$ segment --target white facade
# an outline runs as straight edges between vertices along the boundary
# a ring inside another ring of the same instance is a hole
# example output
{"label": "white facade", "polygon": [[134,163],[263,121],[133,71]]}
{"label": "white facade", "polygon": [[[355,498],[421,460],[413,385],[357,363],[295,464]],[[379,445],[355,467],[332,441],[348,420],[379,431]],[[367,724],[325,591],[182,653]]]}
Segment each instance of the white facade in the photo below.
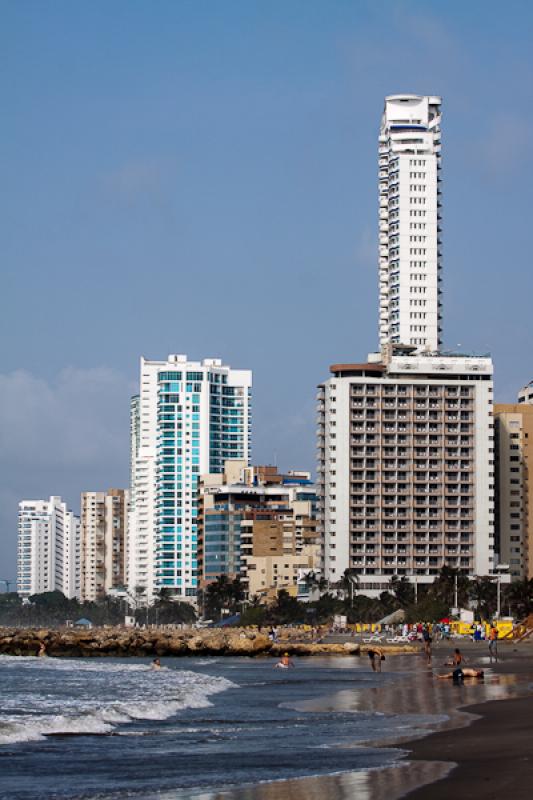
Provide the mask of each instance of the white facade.
{"label": "white facade", "polygon": [[218,359],[206,359],[201,362],[189,361],[185,355],[170,355],[166,361],[141,360],[139,399],[132,403],[132,480],[130,528],[128,538],[128,587],[135,594],[141,586],[149,600],[158,589],[165,588],[180,596],[193,598],[197,591],[197,483],[200,474],[223,472],[225,460],[231,459],[250,460],[250,401],[252,377],[250,370],[233,370]]}
{"label": "white facade", "polygon": [[319,388],[319,452],[318,487],[321,500],[320,516],[324,543],[325,577],[333,582],[340,579],[346,569],[352,569],[359,577],[361,591],[375,595],[387,588],[393,574],[422,583],[431,582],[444,564],[468,574],[487,575],[495,569],[494,534],[494,439],[492,409],[492,365],[491,358],[412,356],[393,356],[388,362],[331,366],[332,377]]}
{"label": "white facade", "polygon": [[22,596],[27,597],[33,594],[59,590],[68,598],[79,597],[80,579],[80,520],[67,507],[60,497],[52,496],[49,501],[37,500],[24,500],[19,503],[18,526],[18,564],[17,591]]}
{"label": "white facade", "polygon": [[441,98],[406,94],[386,97],[380,131],[379,142],[379,335],[381,347],[391,343],[415,346],[420,351],[437,352],[441,343],[440,282],[441,265],[440,242],[440,197],[441,141],[440,136]]}

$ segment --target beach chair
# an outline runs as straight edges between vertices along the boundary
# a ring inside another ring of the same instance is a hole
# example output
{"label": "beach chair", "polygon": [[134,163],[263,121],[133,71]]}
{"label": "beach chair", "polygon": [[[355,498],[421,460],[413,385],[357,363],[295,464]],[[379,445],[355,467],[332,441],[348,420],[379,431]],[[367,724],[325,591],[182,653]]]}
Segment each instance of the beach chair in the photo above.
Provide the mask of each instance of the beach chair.
{"label": "beach chair", "polygon": [[384,636],[383,635],[376,632],[369,637],[367,638],[363,638],[363,643],[373,643],[382,642],[384,638]]}

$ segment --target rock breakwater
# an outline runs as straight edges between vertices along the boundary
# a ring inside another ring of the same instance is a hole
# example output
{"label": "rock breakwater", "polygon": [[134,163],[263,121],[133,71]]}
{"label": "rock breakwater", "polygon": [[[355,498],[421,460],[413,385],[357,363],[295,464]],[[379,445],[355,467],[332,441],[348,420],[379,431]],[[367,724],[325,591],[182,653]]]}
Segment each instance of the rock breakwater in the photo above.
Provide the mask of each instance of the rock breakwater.
{"label": "rock breakwater", "polygon": [[[139,656],[154,657],[211,655],[224,656],[256,656],[265,655],[278,656],[286,651],[292,655],[303,656],[332,654],[339,655],[358,655],[368,649],[355,642],[333,643],[302,641],[296,632],[283,636],[280,642],[274,643],[264,633],[254,630],[233,628],[229,629],[144,629],[116,627],[81,630],[72,628],[52,629],[30,629],[0,628],[0,654],[20,656],[33,656],[38,655],[80,657],[118,657]],[[391,646],[383,649],[389,652],[406,652],[407,648]]]}

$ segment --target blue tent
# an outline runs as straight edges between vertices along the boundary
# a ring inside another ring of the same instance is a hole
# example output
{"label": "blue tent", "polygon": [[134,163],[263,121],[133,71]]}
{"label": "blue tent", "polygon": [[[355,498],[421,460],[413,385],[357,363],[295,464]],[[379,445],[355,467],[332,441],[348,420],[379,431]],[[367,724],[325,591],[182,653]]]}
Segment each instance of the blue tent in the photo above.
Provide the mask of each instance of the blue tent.
{"label": "blue tent", "polygon": [[82,618],[77,621],[73,624],[76,626],[90,628],[92,627],[92,622],[86,618]]}

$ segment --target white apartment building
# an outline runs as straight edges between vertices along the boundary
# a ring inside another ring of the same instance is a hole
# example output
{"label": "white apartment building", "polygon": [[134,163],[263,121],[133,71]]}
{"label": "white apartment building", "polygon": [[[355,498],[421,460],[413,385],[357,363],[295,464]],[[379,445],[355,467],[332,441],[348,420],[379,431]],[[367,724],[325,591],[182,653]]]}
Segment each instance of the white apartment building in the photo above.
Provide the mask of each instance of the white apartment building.
{"label": "white apartment building", "polygon": [[53,496],[48,500],[24,500],[19,503],[18,524],[18,561],[17,592],[25,598],[33,594],[59,590],[68,598],[79,597],[80,571],[79,548],[80,526],[79,518],[73,514],[59,496]]}
{"label": "white apartment building", "polygon": [[441,261],[440,242],[441,97],[402,94],[387,97],[380,128],[379,143],[379,335],[381,348],[389,343],[411,345],[419,351],[437,352],[441,341],[440,284]]}
{"label": "white apartment building", "polygon": [[417,583],[431,583],[444,564],[468,574],[489,575],[496,566],[494,540],[494,441],[492,407],[492,361],[486,357],[412,355],[406,354],[360,364],[338,364],[331,367],[332,376],[319,388],[318,401],[318,471],[319,517],[322,526],[325,576],[332,582],[339,580],[346,569],[353,569],[365,594],[376,595],[388,588],[389,579],[396,574]]}
{"label": "white apartment building", "polygon": [[126,557],[125,548],[128,519],[129,491],[121,489],[110,489],[106,492],[84,492],[81,496],[80,574],[80,597],[82,602],[93,602],[101,599],[115,589],[125,587]]}
{"label": "white apartment building", "polygon": [[250,460],[251,396],[252,374],[249,370],[235,370],[216,359],[206,359],[200,362],[189,361],[186,355],[170,355],[166,361],[150,361],[141,357],[139,397],[132,402],[132,480],[130,525],[128,537],[128,587],[136,594],[141,587],[149,600],[158,589],[165,588],[184,598],[195,598],[198,586],[197,561],[197,485],[200,474],[223,472],[226,459]]}

